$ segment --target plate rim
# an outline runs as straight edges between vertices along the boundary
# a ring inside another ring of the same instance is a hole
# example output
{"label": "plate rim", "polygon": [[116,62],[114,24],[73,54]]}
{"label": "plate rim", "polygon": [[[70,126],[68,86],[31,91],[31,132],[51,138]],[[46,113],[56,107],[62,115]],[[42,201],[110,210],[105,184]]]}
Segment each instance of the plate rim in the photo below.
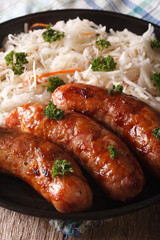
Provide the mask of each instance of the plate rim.
{"label": "plate rim", "polygon": [[23,15],[18,17],[13,18],[0,23],[0,27],[4,25],[8,24],[12,22],[22,20],[20,19],[25,19],[36,16],[40,15],[44,15],[52,13],[64,12],[68,13],[66,12],[92,12],[111,15],[120,16],[124,18],[131,19],[137,21],[141,23],[148,24],[152,24],[155,28],[159,28],[160,30],[160,26],[156,24],[141,18],[136,17],[131,15],[128,15],[124,13],[116,12],[106,10],[90,9],[74,8],[70,8],[66,9],[61,9],[53,10],[41,11],[28,14]]}
{"label": "plate rim", "polygon": [[160,194],[153,196],[140,202],[131,204],[132,205],[106,210],[96,211],[88,212],[88,211],[73,213],[61,213],[54,209],[54,213],[45,210],[35,209],[24,206],[19,205],[6,200],[2,201],[0,198],[0,206],[6,209],[16,212],[35,217],[40,217],[48,219],[53,219],[74,220],[93,220],[108,219],[132,213],[150,206],[160,201]]}

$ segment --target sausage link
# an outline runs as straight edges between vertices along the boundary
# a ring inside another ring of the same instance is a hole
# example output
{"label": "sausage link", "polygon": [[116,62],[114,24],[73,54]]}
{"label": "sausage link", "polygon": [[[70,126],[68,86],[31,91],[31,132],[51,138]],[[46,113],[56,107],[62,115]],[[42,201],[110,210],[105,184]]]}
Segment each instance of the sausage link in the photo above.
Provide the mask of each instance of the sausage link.
{"label": "sausage link", "polygon": [[120,136],[132,150],[137,156],[144,166],[154,175],[160,178],[160,140],[153,136],[152,132],[155,128],[160,127],[160,113],[153,109],[145,103],[132,96],[127,95],[123,93],[114,93],[109,96],[108,91],[109,90],[98,87],[90,85],[84,84],[73,83],[64,85],[56,89],[52,96],[53,103],[57,105],[58,108],[65,110],[74,110],[85,114],[92,117],[103,124],[108,127]]}
{"label": "sausage link", "polygon": [[[35,103],[31,104],[23,105],[12,111],[8,116],[6,120],[6,125],[9,127],[14,127],[48,139],[63,147],[79,159],[80,163],[97,181],[108,195],[112,198],[116,200],[126,201],[134,197],[142,191],[145,182],[143,172],[138,162],[130,152],[127,147],[118,137],[102,126],[98,124],[88,117],[71,111],[66,112],[62,120],[52,120],[45,116],[43,112],[46,105]],[[112,144],[118,152],[114,159],[111,158],[108,148]]]}
{"label": "sausage link", "polygon": [[[0,127],[0,173],[10,174],[22,179],[29,184],[47,200],[52,203],[57,210],[63,213],[76,212],[85,210],[91,206],[92,202],[92,193],[88,185],[87,180],[83,176],[80,169],[71,157],[62,149],[58,146],[48,141],[39,138],[29,133],[21,132],[15,129],[4,128]],[[55,160],[62,159],[66,160],[71,163],[73,169],[73,173],[69,172],[65,174],[63,180],[61,175],[57,175],[53,180],[52,177],[52,167]]]}

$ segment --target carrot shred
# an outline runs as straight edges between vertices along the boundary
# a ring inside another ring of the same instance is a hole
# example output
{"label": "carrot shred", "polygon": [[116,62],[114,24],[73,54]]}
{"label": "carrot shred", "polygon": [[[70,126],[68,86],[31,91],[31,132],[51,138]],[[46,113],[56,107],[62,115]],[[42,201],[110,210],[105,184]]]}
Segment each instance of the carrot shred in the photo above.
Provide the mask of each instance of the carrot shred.
{"label": "carrot shred", "polygon": [[4,71],[5,69],[1,64],[0,66],[0,70]]}
{"label": "carrot shred", "polygon": [[83,33],[80,35],[88,36],[89,35],[96,34],[93,32],[89,32],[87,33]]}
{"label": "carrot shred", "polygon": [[[44,77],[48,77],[52,75],[63,73],[71,73],[76,71],[80,72],[83,70],[79,69],[71,69],[67,70],[63,70],[47,73],[40,76],[36,76],[36,82],[37,84],[41,84],[41,82],[37,81]],[[32,82],[34,79],[34,77],[29,77],[29,79],[25,80],[22,87],[19,87],[19,89],[22,89],[29,84],[29,80],[30,81]],[[46,79],[45,82],[48,82]]]}
{"label": "carrot shred", "polygon": [[46,73],[36,78],[39,79],[40,79],[44,77],[48,77],[52,75],[63,73],[71,73],[76,71],[81,72],[81,70],[79,69],[71,69],[67,70],[63,70],[52,72]]}
{"label": "carrot shred", "polygon": [[35,23],[31,25],[29,29],[30,30],[34,29],[33,28],[41,26],[41,27],[45,27],[49,24],[41,23]]}
{"label": "carrot shred", "polygon": [[[32,84],[34,80],[34,77],[32,76],[30,77],[24,81],[23,86],[22,88],[29,85],[29,80],[31,83]],[[37,84],[41,84],[38,80],[36,77],[36,82]]]}

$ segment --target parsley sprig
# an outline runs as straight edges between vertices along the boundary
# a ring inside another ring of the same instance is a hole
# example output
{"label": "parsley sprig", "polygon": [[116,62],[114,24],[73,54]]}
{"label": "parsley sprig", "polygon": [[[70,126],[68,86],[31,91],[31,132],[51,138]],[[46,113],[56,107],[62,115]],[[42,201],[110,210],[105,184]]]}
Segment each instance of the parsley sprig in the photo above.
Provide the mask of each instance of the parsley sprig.
{"label": "parsley sprig", "polygon": [[157,73],[152,74],[151,79],[153,81],[153,85],[158,88],[159,88],[160,91],[160,72],[155,72]]}
{"label": "parsley sprig", "polygon": [[52,25],[50,24],[48,25],[47,25],[46,29],[47,29],[46,31],[42,33],[42,38],[43,36],[44,41],[51,43],[55,41],[58,41],[62,39],[62,37],[63,39],[65,35],[64,32],[61,32],[57,30],[53,30],[52,27]]}
{"label": "parsley sprig", "polygon": [[50,101],[46,108],[44,110],[44,116],[45,114],[48,118],[57,120],[61,120],[63,118],[64,112],[64,111],[57,108],[56,105],[54,105],[52,101]]}
{"label": "parsley sprig", "polygon": [[93,58],[91,62],[91,67],[93,71],[105,71],[105,72],[114,70],[116,68],[116,64],[118,63],[115,63],[113,58],[109,55],[105,58],[102,56],[101,56],[97,58]]}
{"label": "parsley sprig", "polygon": [[114,84],[110,90],[108,90],[108,94],[110,95],[115,92],[122,92],[123,90],[123,85],[119,84],[116,86]]}
{"label": "parsley sprig", "polygon": [[66,160],[58,159],[54,162],[52,169],[52,179],[54,179],[57,175],[61,175],[63,179],[64,182],[64,176],[67,172],[71,172],[72,173],[74,171],[72,166],[71,163]]}
{"label": "parsley sprig", "polygon": [[160,127],[158,127],[152,130],[152,135],[158,139],[160,140]]}
{"label": "parsley sprig", "polygon": [[98,40],[97,40],[95,44],[96,44],[96,45],[101,47],[101,51],[103,51],[104,48],[107,48],[111,45],[110,42],[104,39],[100,39]]}
{"label": "parsley sprig", "polygon": [[160,48],[160,42],[156,39],[155,39],[151,41],[150,46],[153,48]]}
{"label": "parsley sprig", "polygon": [[48,79],[49,85],[47,87],[47,91],[50,92],[54,92],[55,89],[60,86],[65,84],[63,80],[61,78],[57,77],[49,77]]}
{"label": "parsley sprig", "polygon": [[110,147],[109,145],[107,149],[109,150],[111,159],[114,159],[117,154],[119,153],[117,149],[112,145],[110,145]]}
{"label": "parsley sprig", "polygon": [[20,75],[22,74],[24,70],[24,66],[23,65],[29,62],[28,61],[26,58],[28,55],[27,53],[23,52],[15,52],[13,49],[11,52],[7,54],[5,58],[7,66],[10,65],[12,65],[12,69],[13,71],[16,75]]}

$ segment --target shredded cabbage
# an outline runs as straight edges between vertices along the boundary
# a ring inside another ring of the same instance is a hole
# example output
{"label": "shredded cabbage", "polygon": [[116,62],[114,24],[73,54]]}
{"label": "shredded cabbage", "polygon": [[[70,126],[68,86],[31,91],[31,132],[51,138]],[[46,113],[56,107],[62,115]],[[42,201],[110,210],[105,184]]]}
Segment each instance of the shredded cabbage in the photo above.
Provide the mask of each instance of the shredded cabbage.
{"label": "shredded cabbage", "polygon": [[[74,82],[79,82],[110,88],[114,85],[120,84],[123,85],[125,93],[136,97],[147,103],[160,112],[160,92],[154,87],[150,78],[153,72],[160,72],[160,51],[155,50],[150,47],[150,42],[155,38],[153,25],[149,24],[148,29],[141,37],[125,29],[122,31],[115,31],[111,28],[108,34],[105,27],[94,23],[86,19],[82,20],[77,18],[66,22],[62,21],[57,22],[53,27],[53,29],[65,32],[65,37],[59,41],[49,43],[44,41],[41,34],[47,29],[33,30],[28,31],[26,23],[25,26],[25,32],[17,35],[9,34],[3,45],[3,52],[0,52],[0,125],[4,125],[6,115],[13,109],[22,104],[33,102],[40,102],[48,104],[51,94],[47,92],[44,86],[48,84],[46,76],[37,80],[37,76],[56,71],[70,69],[81,69],[81,72],[75,71],[75,73],[65,74],[64,73],[57,75],[67,83]],[[19,76],[14,74],[10,66],[6,66],[5,57],[11,50],[18,52],[24,52],[28,53],[28,64],[25,65],[24,73]],[[114,58],[117,65],[115,70],[108,72],[93,72],[90,65],[91,60],[100,56],[106,57],[109,55]],[[104,39],[110,42],[111,46],[102,51],[94,42],[99,39]]]}

